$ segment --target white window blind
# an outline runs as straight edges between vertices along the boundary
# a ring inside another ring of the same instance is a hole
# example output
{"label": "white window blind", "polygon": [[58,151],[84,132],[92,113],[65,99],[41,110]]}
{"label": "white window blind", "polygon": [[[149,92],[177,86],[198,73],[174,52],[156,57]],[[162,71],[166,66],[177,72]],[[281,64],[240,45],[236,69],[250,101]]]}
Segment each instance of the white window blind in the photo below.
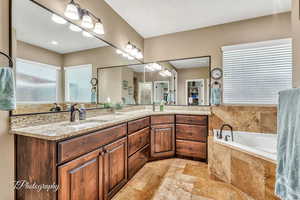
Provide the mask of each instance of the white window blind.
{"label": "white window blind", "polygon": [[223,54],[223,81],[224,85],[223,92],[223,102],[226,104],[277,104],[278,100],[278,92],[292,87],[292,39],[282,39],[280,40],[275,40],[262,42],[252,43],[230,46],[226,46],[222,48]]}

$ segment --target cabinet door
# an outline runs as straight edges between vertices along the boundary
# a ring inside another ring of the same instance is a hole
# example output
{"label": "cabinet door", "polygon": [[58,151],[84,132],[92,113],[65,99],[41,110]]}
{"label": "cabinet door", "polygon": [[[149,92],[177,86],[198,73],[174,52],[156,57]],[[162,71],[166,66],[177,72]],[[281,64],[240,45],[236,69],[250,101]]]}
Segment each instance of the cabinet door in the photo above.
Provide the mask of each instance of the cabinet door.
{"label": "cabinet door", "polygon": [[103,176],[104,158],[101,150],[96,150],[67,163],[59,167],[58,168],[58,179],[60,187],[58,193],[58,200],[103,200]]}
{"label": "cabinet door", "polygon": [[172,124],[166,124],[164,125],[153,125],[151,128],[151,157],[155,158],[166,157],[174,156],[175,152],[175,136],[174,125]]}
{"label": "cabinet door", "polygon": [[104,165],[105,167],[104,176],[105,178],[104,191],[106,199],[110,199],[127,181],[127,140],[128,139],[124,138],[104,147],[105,155]]}

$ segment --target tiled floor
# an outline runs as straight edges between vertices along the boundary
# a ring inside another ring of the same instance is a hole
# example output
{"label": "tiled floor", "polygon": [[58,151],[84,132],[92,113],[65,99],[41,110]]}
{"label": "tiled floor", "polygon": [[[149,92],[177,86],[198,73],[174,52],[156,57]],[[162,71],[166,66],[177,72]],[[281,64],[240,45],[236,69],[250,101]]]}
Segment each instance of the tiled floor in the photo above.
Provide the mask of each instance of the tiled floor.
{"label": "tiled floor", "polygon": [[233,186],[228,184],[210,179],[208,173],[207,165],[204,163],[181,159],[169,159],[165,160],[157,161],[147,163],[123,188],[112,200],[254,200],[243,193]]}

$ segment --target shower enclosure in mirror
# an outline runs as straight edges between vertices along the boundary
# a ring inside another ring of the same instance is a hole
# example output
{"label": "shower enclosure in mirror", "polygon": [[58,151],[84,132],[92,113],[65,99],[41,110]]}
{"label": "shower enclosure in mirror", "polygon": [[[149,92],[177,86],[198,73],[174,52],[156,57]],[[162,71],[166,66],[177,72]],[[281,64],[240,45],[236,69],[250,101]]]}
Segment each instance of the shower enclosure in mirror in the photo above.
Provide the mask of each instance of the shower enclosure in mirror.
{"label": "shower enclosure in mirror", "polygon": [[116,53],[115,48],[111,46],[96,35],[72,23],[66,19],[61,17],[30,0],[12,0],[12,51],[15,62],[16,86],[17,108],[12,114],[19,114],[49,112],[65,111],[73,103],[83,104],[87,108],[96,108],[98,85],[97,80],[92,78],[97,78],[96,67],[101,66],[128,65],[141,63],[136,60],[130,60]]}
{"label": "shower enclosure in mirror", "polygon": [[99,82],[98,101],[99,104],[114,103],[119,103],[127,105],[158,104],[162,103],[169,105],[205,106],[210,104],[210,59],[209,55],[204,57],[191,58],[166,61],[152,63],[122,66],[111,67],[109,68],[102,67],[98,68],[97,73]]}

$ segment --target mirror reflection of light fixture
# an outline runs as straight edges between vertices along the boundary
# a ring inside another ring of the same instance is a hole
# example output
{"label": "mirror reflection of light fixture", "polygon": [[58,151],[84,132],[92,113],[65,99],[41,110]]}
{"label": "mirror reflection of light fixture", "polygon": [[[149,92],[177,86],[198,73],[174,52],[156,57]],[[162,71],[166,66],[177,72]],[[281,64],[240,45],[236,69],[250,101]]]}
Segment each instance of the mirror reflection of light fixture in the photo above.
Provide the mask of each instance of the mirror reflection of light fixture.
{"label": "mirror reflection of light fixture", "polygon": [[96,21],[96,23],[93,31],[97,34],[102,35],[104,34],[104,27],[102,22],[99,18],[97,23]]}
{"label": "mirror reflection of light fixture", "polygon": [[90,33],[86,31],[84,31],[83,30],[82,35],[89,38],[93,37],[94,36]]}
{"label": "mirror reflection of light fixture", "polygon": [[[81,26],[86,29],[90,29],[94,28],[93,31],[95,33],[100,35],[104,34],[104,27],[102,22],[100,18],[99,18],[91,12],[86,9],[81,8],[80,5],[73,0],[71,0],[67,6],[66,6],[64,14],[67,18],[74,20],[80,20],[81,18]],[[93,19],[97,20],[94,26]],[[70,27],[71,30],[78,30],[79,33],[79,30],[75,28],[71,29]]]}
{"label": "mirror reflection of light fixture", "polygon": [[82,19],[81,26],[88,29],[92,29],[94,26],[93,21],[91,17],[87,11],[85,10],[83,10],[83,15]]}
{"label": "mirror reflection of light fixture", "polygon": [[55,14],[52,14],[51,20],[52,19],[55,23],[62,24],[66,24],[67,22],[65,19]]}
{"label": "mirror reflection of light fixture", "polygon": [[71,0],[69,4],[67,6],[65,10],[64,15],[68,18],[74,20],[79,20],[80,18],[79,9],[80,9],[78,4],[75,3],[74,0]]}
{"label": "mirror reflection of light fixture", "polygon": [[129,52],[132,51],[133,47],[134,48],[132,44],[129,42],[128,42],[126,46],[126,50]]}
{"label": "mirror reflection of light fixture", "polygon": [[118,49],[116,51],[117,54],[122,54],[122,51]]}
{"label": "mirror reflection of light fixture", "polygon": [[81,28],[75,25],[71,24],[70,23],[69,28],[70,30],[76,32],[80,32],[83,30]]}
{"label": "mirror reflection of light fixture", "polygon": [[164,77],[168,77],[172,76],[172,73],[168,70],[162,70],[164,71],[160,71],[159,74]]}
{"label": "mirror reflection of light fixture", "polygon": [[139,50],[137,55],[136,58],[141,59],[143,58],[143,55],[141,51]]}

